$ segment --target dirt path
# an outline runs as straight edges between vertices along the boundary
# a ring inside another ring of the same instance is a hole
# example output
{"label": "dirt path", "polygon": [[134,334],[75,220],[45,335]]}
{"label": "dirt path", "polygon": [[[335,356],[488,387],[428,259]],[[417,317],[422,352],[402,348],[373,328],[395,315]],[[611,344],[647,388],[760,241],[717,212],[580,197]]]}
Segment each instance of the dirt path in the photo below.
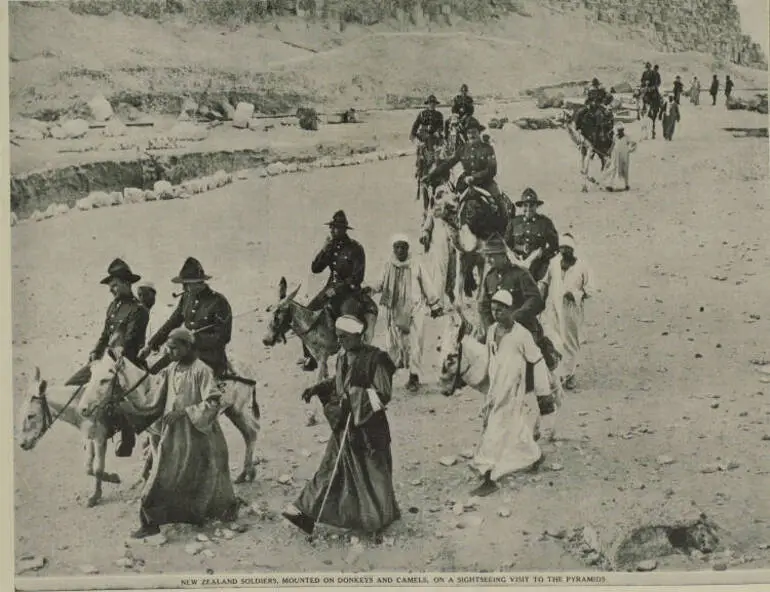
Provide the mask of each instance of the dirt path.
{"label": "dirt path", "polygon": [[[215,556],[189,555],[183,549],[196,535],[190,528],[171,528],[163,548],[131,541],[132,554],[144,560],[143,573],[362,570],[528,570],[589,569],[541,532],[591,525],[603,536],[627,525],[631,515],[653,522],[669,503],[692,500],[730,533],[735,557],[747,559],[741,567],[769,567],[770,509],[767,499],[768,390],[749,360],[768,356],[766,304],[770,298],[766,247],[768,155],[766,139],[736,139],[719,128],[763,126],[759,116],[701,107],[697,115],[686,105],[674,143],[643,142],[632,165],[632,193],[580,193],[576,152],[563,131],[522,132],[513,126],[493,135],[501,166],[501,186],[516,196],[528,185],[537,189],[558,229],[574,231],[580,251],[596,269],[600,291],[588,304],[585,360],[578,371],[579,389],[569,395],[561,413],[560,442],[546,448],[546,465],[564,468],[521,477],[459,519],[447,503],[468,498],[470,472],[462,462],[447,469],[438,460],[473,446],[478,434],[480,396],[468,389],[447,400],[431,384],[415,397],[402,389],[407,376],[399,372],[391,412],[398,498],[405,514],[380,547],[368,544],[356,555],[346,538],[322,538],[312,547],[276,514],[312,474],[323,451],[327,426],[304,427],[306,407],[298,396],[313,377],[297,370],[298,341],[268,352],[261,344],[266,312],[243,318],[236,324],[231,352],[257,368],[264,427],[257,447],[261,462],[256,483],[237,487],[237,494],[267,508],[259,516],[243,514],[247,532],[211,545]],[[188,254],[198,257],[237,312],[273,303],[281,274],[292,284],[307,280],[306,267],[325,234],[322,224],[337,208],[344,208],[368,254],[368,279],[372,280],[388,253],[387,237],[400,230],[416,240],[419,221],[409,158],[377,164],[241,182],[185,202],[162,202],[75,214],[13,229],[14,351],[16,398],[35,363],[52,382],[69,375],[94,343],[109,296],[97,283],[110,259],[119,255],[159,287],[159,300],[150,323],[157,327],[172,306],[170,279]],[[92,484],[85,474],[77,431],[58,425],[33,452],[15,452],[16,557],[31,553],[49,558],[40,575],[77,575],[86,563],[109,575],[127,571],[114,563],[125,554],[125,539],[138,520],[135,493],[128,490],[139,470],[138,460],[108,459],[127,483],[107,488],[103,505],[87,510],[83,504]],[[709,569],[702,560],[678,556],[661,561],[661,569]],[[225,423],[234,471],[244,451],[239,436]],[[427,354],[433,364],[439,322],[430,325]],[[704,466],[734,461],[736,469],[703,474]],[[280,485],[277,476],[293,473],[293,485]],[[496,516],[501,506],[511,510],[509,519]],[[659,464],[660,455],[670,456],[673,464]]]}

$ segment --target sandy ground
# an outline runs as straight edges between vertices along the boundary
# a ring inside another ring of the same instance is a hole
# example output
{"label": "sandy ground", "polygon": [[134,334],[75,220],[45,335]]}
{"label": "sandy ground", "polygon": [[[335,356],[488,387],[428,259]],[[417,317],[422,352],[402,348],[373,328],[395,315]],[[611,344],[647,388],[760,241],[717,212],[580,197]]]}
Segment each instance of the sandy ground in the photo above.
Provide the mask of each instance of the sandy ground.
{"label": "sandy ground", "polygon": [[[730,569],[770,567],[770,504],[767,497],[768,387],[749,360],[768,356],[769,255],[762,241],[767,229],[768,140],[738,139],[720,128],[766,125],[756,114],[685,105],[674,142],[643,141],[632,164],[632,192],[580,194],[577,153],[564,131],[523,132],[512,126],[492,134],[500,160],[500,185],[515,196],[528,185],[537,189],[558,229],[575,233],[580,255],[594,265],[600,290],[588,304],[586,343],[576,391],[569,393],[561,413],[559,441],[546,447],[546,468],[513,481],[460,519],[446,503],[468,498],[471,473],[463,461],[446,468],[438,460],[474,446],[479,433],[480,395],[468,389],[447,400],[435,388],[435,347],[442,321],[429,324],[427,355],[433,374],[420,394],[404,391],[405,373],[399,372],[390,410],[397,496],[405,517],[391,528],[383,546],[366,542],[362,553],[351,555],[348,538],[323,537],[312,546],[276,513],[296,496],[319,462],[328,426],[304,427],[307,409],[298,396],[314,377],[297,370],[298,340],[268,352],[261,344],[269,304],[276,300],[278,279],[285,274],[291,286],[306,280],[309,262],[326,234],[323,224],[337,208],[344,208],[368,254],[370,282],[388,255],[388,236],[400,230],[416,240],[420,214],[414,198],[411,159],[265,179],[250,179],[188,201],[159,202],[76,214],[12,229],[15,405],[35,364],[52,383],[61,382],[79,366],[97,338],[109,295],[98,282],[112,257],[125,257],[136,271],[159,286],[159,299],[150,323],[157,328],[172,306],[170,279],[188,254],[198,257],[237,313],[257,306],[260,312],[237,320],[230,354],[254,367],[263,417],[257,453],[261,460],[255,484],[237,486],[237,494],[268,509],[260,517],[244,514],[239,521],[249,529],[232,540],[211,542],[215,557],[189,556],[183,549],[197,534],[191,528],[168,528],[168,544],[158,549],[141,542],[129,542],[133,554],[144,560],[143,573],[393,570],[535,570],[588,569],[542,531],[591,525],[603,536],[635,523],[655,522],[669,504],[693,501],[728,532],[735,555],[747,561]],[[107,575],[126,572],[114,562],[124,555],[127,535],[137,524],[136,492],[129,489],[139,472],[139,459],[117,460],[110,449],[107,465],[121,474],[125,484],[106,487],[103,504],[88,510],[83,504],[93,485],[84,474],[79,432],[64,424],[56,426],[31,453],[15,449],[16,558],[29,553],[49,559],[40,576],[80,574],[85,563]],[[681,555],[661,560],[660,569],[710,569],[709,563]],[[234,473],[244,451],[240,436],[224,421]],[[706,464],[738,462],[735,470],[703,474]],[[295,475],[291,486],[276,482],[284,472]],[[499,508],[510,509],[510,518],[498,518]],[[660,455],[670,456],[674,463],[659,465]]]}

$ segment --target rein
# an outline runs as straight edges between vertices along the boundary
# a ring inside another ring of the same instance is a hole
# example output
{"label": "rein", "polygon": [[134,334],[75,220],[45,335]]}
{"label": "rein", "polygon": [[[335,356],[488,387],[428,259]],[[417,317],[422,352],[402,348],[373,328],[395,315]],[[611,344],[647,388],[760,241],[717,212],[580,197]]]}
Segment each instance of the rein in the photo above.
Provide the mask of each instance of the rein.
{"label": "rein", "polygon": [[462,342],[466,334],[466,330],[470,329],[470,324],[463,318],[456,341],[458,346],[457,355],[457,364],[453,379],[451,390],[446,396],[451,396],[455,393],[459,386],[464,374],[471,368],[469,367],[465,372],[461,370],[463,355],[463,347]]}

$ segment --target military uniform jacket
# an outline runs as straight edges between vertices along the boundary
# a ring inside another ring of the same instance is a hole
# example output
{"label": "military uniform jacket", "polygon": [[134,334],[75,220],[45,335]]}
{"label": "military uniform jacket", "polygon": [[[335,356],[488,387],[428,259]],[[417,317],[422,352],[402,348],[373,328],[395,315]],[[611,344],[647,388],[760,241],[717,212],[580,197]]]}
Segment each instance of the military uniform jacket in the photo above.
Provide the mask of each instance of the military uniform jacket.
{"label": "military uniform jacket", "polygon": [[454,99],[451,111],[453,114],[471,116],[474,114],[474,109],[473,98],[469,96],[457,95]]}
{"label": "military uniform jacket", "polygon": [[474,185],[483,186],[491,181],[493,181],[497,173],[497,166],[496,155],[494,149],[491,145],[484,142],[478,142],[474,144],[465,144],[446,162],[440,167],[450,169],[461,161],[464,170],[464,174],[473,176],[474,180]]}
{"label": "military uniform jacket", "polygon": [[[156,349],[165,342],[172,330],[183,325],[195,334],[195,343],[200,359],[212,367],[216,374],[226,366],[225,347],[231,341],[232,325],[232,313],[231,308],[226,298],[220,294],[207,287],[198,294],[184,293],[181,297],[178,305],[168,320],[149,341],[150,348]],[[203,327],[208,327],[198,332],[194,333]]]}
{"label": "military uniform jacket", "polygon": [[311,271],[316,274],[330,268],[330,275],[326,285],[328,287],[332,286],[354,291],[359,289],[364,279],[365,271],[365,253],[362,245],[348,236],[341,240],[328,242],[316,256],[311,265]]}
{"label": "military uniform jacket", "polygon": [[506,232],[505,242],[511,250],[517,253],[522,253],[526,257],[538,248],[542,249],[542,255],[532,263],[530,270],[533,277],[537,280],[542,279],[547,269],[549,261],[557,252],[559,247],[558,240],[558,234],[553,223],[548,217],[536,213],[533,217],[527,218],[522,215],[514,217],[511,221]]}
{"label": "military uniform jacket", "polygon": [[113,300],[108,307],[105,324],[101,335],[93,351],[99,358],[103,355],[108,345],[119,346],[123,348],[123,355],[136,364],[138,353],[145,344],[147,326],[149,321],[149,313],[133,295],[125,297],[120,297]]}
{"label": "military uniform jacket", "polygon": [[427,126],[430,134],[432,135],[436,134],[441,135],[443,131],[444,123],[443,115],[437,110],[425,109],[419,113],[412,127],[410,135],[410,139],[416,138],[420,125]]}
{"label": "military uniform jacket", "polygon": [[645,70],[641,77],[641,87],[650,87],[655,86],[654,81],[655,78],[653,70]]}
{"label": "military uniform jacket", "polygon": [[537,318],[545,307],[541,294],[535,281],[527,270],[509,263],[504,268],[491,270],[485,277],[482,286],[479,304],[479,312],[482,324],[485,330],[494,322],[491,312],[491,298],[498,290],[503,289],[511,293],[513,298],[514,320],[529,330],[535,339],[539,339],[542,333],[542,328]]}

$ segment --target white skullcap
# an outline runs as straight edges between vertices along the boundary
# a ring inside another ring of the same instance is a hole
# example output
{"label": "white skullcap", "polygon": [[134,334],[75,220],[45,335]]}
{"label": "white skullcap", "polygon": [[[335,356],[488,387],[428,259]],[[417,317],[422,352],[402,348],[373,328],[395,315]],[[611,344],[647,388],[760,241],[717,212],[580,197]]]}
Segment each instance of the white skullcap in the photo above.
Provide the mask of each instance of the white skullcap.
{"label": "white skullcap", "polygon": [[364,325],[356,318],[350,315],[343,315],[336,320],[335,324],[335,328],[346,333],[356,335],[361,334],[364,329]]}
{"label": "white skullcap", "polygon": [[616,130],[623,130],[625,129],[623,124],[622,122],[618,122],[616,126]]}
{"label": "white skullcap", "polygon": [[568,235],[561,235],[559,238],[559,246],[571,247],[574,251],[576,248],[576,243],[573,236]]}
{"label": "white skullcap", "polygon": [[149,289],[153,291],[156,291],[156,289],[153,282],[147,281],[142,281],[142,282],[138,284],[138,288],[144,288]]}
{"label": "white skullcap", "polygon": [[511,294],[509,291],[500,289],[494,294],[492,298],[492,302],[497,302],[506,306],[511,307],[513,306],[513,299]]}
{"label": "white skullcap", "polygon": [[410,242],[408,238],[405,234],[394,234],[391,238],[391,244],[394,245],[399,242],[402,242],[408,244],[406,245],[410,245]]}

